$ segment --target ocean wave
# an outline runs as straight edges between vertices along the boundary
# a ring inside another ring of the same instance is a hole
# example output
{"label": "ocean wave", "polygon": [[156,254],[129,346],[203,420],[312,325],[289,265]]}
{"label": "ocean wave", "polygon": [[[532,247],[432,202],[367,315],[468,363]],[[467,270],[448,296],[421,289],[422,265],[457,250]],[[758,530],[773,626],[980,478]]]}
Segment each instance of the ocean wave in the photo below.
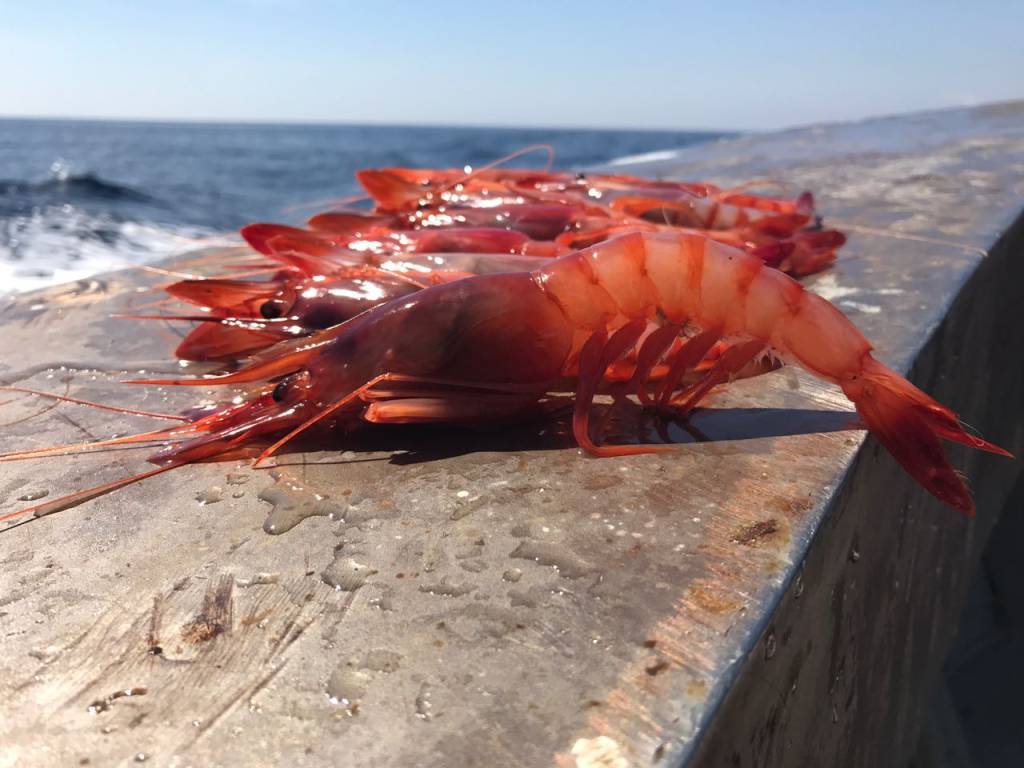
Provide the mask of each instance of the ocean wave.
{"label": "ocean wave", "polygon": [[674,159],[680,156],[686,150],[680,149],[671,149],[667,150],[660,150],[618,157],[606,163],[609,166],[625,165],[641,163],[666,161]]}
{"label": "ocean wave", "polygon": [[142,220],[120,219],[109,213],[89,213],[69,204],[37,209],[28,214],[0,218],[0,293],[26,291],[62,282],[80,279],[98,273],[153,261],[201,246],[213,234],[212,230]]}
{"label": "ocean wave", "polygon": [[[717,136],[682,132],[550,130],[356,126],[260,126],[121,123],[0,119],[0,293],[22,291],[129,265],[153,261],[206,243],[205,236],[234,231],[250,221],[269,220],[300,224],[304,201],[342,198],[358,191],[352,176],[357,168],[398,166],[459,167],[468,162],[476,166],[532,144],[551,144],[556,150],[556,168],[590,169],[610,157],[632,156],[659,147],[688,145]],[[522,160],[531,166],[541,161],[535,155]]]}
{"label": "ocean wave", "polygon": [[72,174],[68,173],[57,173],[44,181],[34,182],[22,180],[0,180],[0,193],[23,202],[41,197],[55,201],[59,199],[73,199],[80,202],[93,201],[101,202],[122,201],[152,204],[158,202],[154,197],[132,187],[107,180],[93,173]]}

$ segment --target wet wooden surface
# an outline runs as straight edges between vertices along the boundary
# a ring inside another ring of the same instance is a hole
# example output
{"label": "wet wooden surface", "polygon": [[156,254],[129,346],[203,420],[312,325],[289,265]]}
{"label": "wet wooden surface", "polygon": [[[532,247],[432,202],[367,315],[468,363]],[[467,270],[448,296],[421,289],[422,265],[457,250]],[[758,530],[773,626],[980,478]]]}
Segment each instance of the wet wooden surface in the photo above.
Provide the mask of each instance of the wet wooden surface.
{"label": "wet wooden surface", "polygon": [[[968,522],[929,499],[863,433],[848,430],[849,408],[840,392],[798,372],[785,370],[731,386],[672,436],[682,443],[674,454],[600,460],[580,456],[559,421],[498,432],[370,429],[336,450],[284,456],[271,472],[232,462],[183,468],[0,534],[0,766],[149,763],[163,765],[544,766],[899,764],[912,748],[923,700],[938,669],[977,553],[1019,469],[1019,463],[953,449],[979,499],[979,518]],[[695,148],[672,160],[628,170],[731,181],[767,175],[816,191],[828,223],[858,227],[835,269],[810,281],[867,332],[883,361],[900,368],[998,443],[1022,451],[1021,237],[1013,231],[985,256],[1017,216],[1024,194],[1024,106],[1004,106],[788,132]],[[166,328],[107,317],[153,300],[158,280],[137,272],[116,274],[0,303],[0,376],[5,382],[154,410],[176,409],[220,393],[124,387],[117,382],[140,372],[168,371],[175,336]],[[144,449],[0,464],[0,513],[146,468]],[[78,441],[152,427],[153,421],[9,394],[0,399],[4,450]]]}

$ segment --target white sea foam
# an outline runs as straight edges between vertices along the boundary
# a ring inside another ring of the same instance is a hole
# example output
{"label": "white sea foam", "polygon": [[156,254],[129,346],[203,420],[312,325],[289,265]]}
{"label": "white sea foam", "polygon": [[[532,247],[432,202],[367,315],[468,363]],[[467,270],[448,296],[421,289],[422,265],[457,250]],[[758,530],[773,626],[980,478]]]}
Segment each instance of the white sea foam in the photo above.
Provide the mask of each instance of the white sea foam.
{"label": "white sea foam", "polygon": [[196,247],[212,232],[200,228],[133,221],[119,221],[105,214],[92,215],[67,205],[51,207],[0,221],[0,293],[21,292],[90,276],[97,273],[155,261]]}
{"label": "white sea foam", "polygon": [[612,166],[651,162],[668,161],[679,157],[683,150],[662,150],[620,157],[610,161],[607,165]]}

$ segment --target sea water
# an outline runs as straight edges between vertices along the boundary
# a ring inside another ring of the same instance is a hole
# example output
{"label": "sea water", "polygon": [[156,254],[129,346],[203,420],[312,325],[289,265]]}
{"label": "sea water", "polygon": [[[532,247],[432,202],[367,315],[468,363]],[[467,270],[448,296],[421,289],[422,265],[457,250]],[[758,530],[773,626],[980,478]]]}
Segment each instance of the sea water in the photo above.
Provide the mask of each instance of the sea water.
{"label": "sea water", "polygon": [[[555,169],[586,170],[621,157],[671,150],[720,138],[722,134],[696,132],[388,126],[161,123],[60,120],[0,119],[0,293],[23,291],[169,256],[217,239],[252,221],[265,220],[296,224],[335,201],[360,192],[353,174],[358,168],[394,166],[443,167],[479,166],[532,144],[545,143],[555,147]],[[512,163],[520,167],[541,167],[547,158],[537,152]]]}

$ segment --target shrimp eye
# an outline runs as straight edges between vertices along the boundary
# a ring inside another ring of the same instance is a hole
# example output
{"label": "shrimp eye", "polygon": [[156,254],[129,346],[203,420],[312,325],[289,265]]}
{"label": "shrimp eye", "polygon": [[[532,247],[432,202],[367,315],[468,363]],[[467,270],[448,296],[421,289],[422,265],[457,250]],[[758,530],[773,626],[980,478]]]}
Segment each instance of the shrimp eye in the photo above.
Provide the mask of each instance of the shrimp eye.
{"label": "shrimp eye", "polygon": [[286,379],[277,384],[271,394],[272,397],[275,402],[280,403],[284,401],[288,392],[288,383]]}
{"label": "shrimp eye", "polygon": [[273,319],[277,319],[283,316],[284,310],[281,302],[277,300],[269,300],[260,305],[259,310],[262,317],[269,320]]}

